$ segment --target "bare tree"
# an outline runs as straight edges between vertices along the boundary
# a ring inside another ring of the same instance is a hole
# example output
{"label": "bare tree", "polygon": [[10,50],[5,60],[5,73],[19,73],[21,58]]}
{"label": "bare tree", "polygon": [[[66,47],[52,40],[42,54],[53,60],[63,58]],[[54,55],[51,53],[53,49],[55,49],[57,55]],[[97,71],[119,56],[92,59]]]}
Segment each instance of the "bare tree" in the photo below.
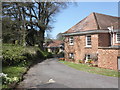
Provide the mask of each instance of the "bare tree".
{"label": "bare tree", "polygon": [[23,41],[25,44],[26,30],[27,28],[28,30],[28,27],[32,29],[33,28],[38,31],[37,35],[39,38],[39,47],[43,50],[44,35],[46,30],[49,30],[51,28],[50,23],[54,20],[54,16],[59,12],[61,8],[65,8],[67,5],[67,3],[63,2],[23,2],[25,3],[21,2],[22,3],[18,2],[11,2],[13,3],[8,2],[10,3],[6,2],[8,3],[3,3],[3,15],[7,17],[10,17],[18,21],[17,23],[19,23],[19,27],[22,31],[23,29]]}

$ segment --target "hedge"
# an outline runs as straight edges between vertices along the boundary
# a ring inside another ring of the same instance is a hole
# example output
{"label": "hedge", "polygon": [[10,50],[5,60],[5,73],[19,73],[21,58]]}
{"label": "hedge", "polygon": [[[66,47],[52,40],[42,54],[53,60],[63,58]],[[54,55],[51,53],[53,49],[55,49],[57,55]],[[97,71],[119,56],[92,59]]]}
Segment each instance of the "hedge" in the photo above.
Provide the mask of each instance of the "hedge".
{"label": "hedge", "polygon": [[3,60],[2,61],[3,65],[11,65],[9,66],[14,65],[16,65],[20,63],[26,64],[26,63],[37,60],[42,59],[51,58],[52,56],[52,54],[48,52],[41,51],[38,47],[27,47],[12,45],[4,45],[3,43],[3,50],[2,54],[3,56]]}

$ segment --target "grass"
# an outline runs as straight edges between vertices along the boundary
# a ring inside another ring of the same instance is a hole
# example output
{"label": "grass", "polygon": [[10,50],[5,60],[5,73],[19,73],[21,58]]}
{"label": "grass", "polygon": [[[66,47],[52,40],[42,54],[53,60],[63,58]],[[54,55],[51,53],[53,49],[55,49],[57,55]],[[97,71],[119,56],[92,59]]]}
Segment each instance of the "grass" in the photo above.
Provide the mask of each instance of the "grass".
{"label": "grass", "polygon": [[[17,77],[18,80],[21,80],[23,78],[21,77],[23,73],[25,73],[27,68],[26,67],[16,66],[9,66],[1,68],[3,69],[3,73],[8,75],[7,76],[7,77],[12,78]],[[3,84],[2,87],[3,88],[8,88],[10,87],[6,84],[7,85]],[[17,80],[16,82],[18,82]]]}
{"label": "grass", "polygon": [[10,66],[8,67],[3,67],[3,73],[7,74],[9,78],[10,77],[13,77],[11,78],[16,77],[21,77],[21,76],[26,70],[26,68],[24,67],[18,66],[20,67],[16,66]]}
{"label": "grass", "polygon": [[[21,81],[21,77],[22,79],[21,75],[25,72],[26,72],[26,71],[28,67],[37,63],[45,58],[51,57],[50,56],[51,54],[47,52],[42,51],[39,49],[40,48],[35,46],[33,47],[34,46],[24,47],[19,45],[9,44],[3,44],[2,48],[3,52],[2,51],[3,55],[3,61],[2,61],[3,66],[2,70],[3,68],[3,73],[8,75],[6,76],[8,77],[2,77],[2,81],[3,79],[2,83],[3,83],[2,87],[5,88],[9,88],[9,86],[14,85],[15,82]],[[23,56],[25,57],[20,57]]]}
{"label": "grass", "polygon": [[[105,69],[97,67],[90,67],[89,65],[85,64],[76,64],[71,62],[63,61],[58,61],[66,65],[76,69],[79,70],[91,73],[103,75],[107,76],[118,77],[118,71],[107,69]],[[119,75],[120,77],[120,74]]]}

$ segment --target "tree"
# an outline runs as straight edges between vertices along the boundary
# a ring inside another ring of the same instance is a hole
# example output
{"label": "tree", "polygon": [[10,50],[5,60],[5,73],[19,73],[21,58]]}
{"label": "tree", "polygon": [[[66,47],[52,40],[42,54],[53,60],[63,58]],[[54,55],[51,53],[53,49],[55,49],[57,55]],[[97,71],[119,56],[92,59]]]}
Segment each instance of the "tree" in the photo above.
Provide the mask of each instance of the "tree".
{"label": "tree", "polygon": [[58,33],[56,37],[57,40],[63,40],[64,38],[62,35],[62,33]]}
{"label": "tree", "polygon": [[36,30],[32,29],[33,30],[28,30],[28,32],[25,39],[27,43],[27,45],[33,46],[38,43],[37,32]]}
{"label": "tree", "polygon": [[[27,21],[26,18],[27,20],[27,18],[24,12],[25,10],[24,5],[25,7],[25,3],[21,3],[11,2],[6,2],[2,3],[3,12],[2,10],[3,14],[2,12],[2,18],[10,18],[12,21],[13,22],[15,23],[10,23],[10,27],[8,27],[12,29],[11,33],[15,32],[13,31],[16,30],[16,29],[21,32],[22,37],[21,44],[25,45],[25,34],[26,32],[25,31],[26,25],[25,25]],[[15,26],[18,26],[14,29],[13,30],[13,26],[17,25]]]}
{"label": "tree", "polygon": [[51,28],[52,27],[48,24],[53,20],[54,15],[57,14],[57,11],[58,13],[61,7],[65,7],[67,5],[65,3],[55,2],[36,2],[36,7],[32,7],[31,12],[34,12],[32,13],[31,14],[26,12],[26,15],[31,16],[33,19],[34,17],[34,23],[32,20],[32,24],[36,26],[38,28],[39,32],[38,31],[39,42],[39,46],[43,51],[43,46],[44,38],[45,30],[47,30]]}
{"label": "tree", "polygon": [[25,32],[28,30],[28,26],[31,30],[33,29],[37,31],[38,31],[36,35],[37,35],[38,38],[39,36],[39,46],[43,51],[43,47],[44,37],[45,31],[51,29],[50,23],[54,20],[54,16],[59,12],[61,8],[64,8],[68,5],[64,2],[28,2],[30,3],[26,2],[11,2],[13,3],[8,2],[7,3],[3,3],[3,15],[7,17],[11,17],[12,19],[17,21],[18,24],[19,22],[19,26],[20,30],[23,30],[23,41],[25,44],[25,38],[28,32]]}
{"label": "tree", "polygon": [[[16,43],[13,41],[18,40],[19,44],[22,42],[20,40],[22,36],[22,32],[18,29],[18,26],[15,21],[11,20],[11,18],[5,17],[2,19],[2,28],[3,32],[2,35],[3,39],[3,43]],[[12,32],[12,33],[11,34],[11,32]]]}

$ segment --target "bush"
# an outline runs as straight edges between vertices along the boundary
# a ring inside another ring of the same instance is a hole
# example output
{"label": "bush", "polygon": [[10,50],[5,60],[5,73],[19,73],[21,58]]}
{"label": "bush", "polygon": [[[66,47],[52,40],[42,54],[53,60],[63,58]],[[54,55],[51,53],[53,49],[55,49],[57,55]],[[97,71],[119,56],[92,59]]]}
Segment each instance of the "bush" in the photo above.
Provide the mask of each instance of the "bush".
{"label": "bush", "polygon": [[24,47],[16,45],[8,44],[3,44],[3,50],[2,55],[3,53],[3,58],[2,63],[3,61],[3,73],[7,73],[5,74],[0,74],[0,79],[2,79],[2,81],[0,81],[4,84],[1,86],[5,87],[9,87],[9,85],[13,84],[19,81],[20,79],[21,81],[21,77],[22,73],[24,73],[26,70],[28,66],[35,64],[40,60],[40,61],[44,61],[42,60],[46,58],[50,58],[52,57],[52,53],[46,52],[45,52],[41,50],[37,47]]}
{"label": "bush", "polygon": [[61,52],[57,55],[61,58],[65,57],[64,56],[64,52]]}
{"label": "bush", "polygon": [[3,48],[3,53],[2,51],[3,59],[3,64],[12,65],[16,64],[17,63],[21,62],[21,61],[26,59],[25,55],[24,57],[23,54],[24,52],[22,47],[13,47],[11,48],[6,48],[8,49],[4,48],[6,49]]}
{"label": "bush", "polygon": [[[15,45],[3,44],[3,53],[2,51],[3,58],[2,63],[3,61],[3,65],[10,65],[8,66],[17,65],[23,65],[21,66],[25,65],[33,60],[34,56],[33,58],[34,55],[29,51],[31,49],[30,47],[29,50],[27,49],[29,48],[25,48],[21,46]],[[36,51],[32,49],[33,52],[34,52]]]}
{"label": "bush", "polygon": [[86,62],[89,64],[93,64],[93,59],[92,61],[91,59]]}
{"label": "bush", "polygon": [[65,58],[59,58],[59,60],[65,61]]}
{"label": "bush", "polygon": [[47,58],[52,58],[53,56],[54,55],[50,52],[44,52],[44,57]]}
{"label": "bush", "polygon": [[39,50],[37,51],[36,52],[36,57],[41,58],[39,59],[44,59],[45,57],[44,53],[40,50]]}
{"label": "bush", "polygon": [[0,73],[0,79],[2,80],[2,84],[5,85],[10,85],[11,84],[19,81],[19,78],[17,77],[8,77],[8,75],[3,73]]}
{"label": "bush", "polygon": [[24,47],[16,45],[9,45],[5,44],[5,46],[3,43],[3,53],[2,51],[3,57],[3,61],[2,59],[3,65],[10,65],[8,66],[15,65],[20,65],[21,64],[26,65],[31,62],[36,62],[36,59],[38,62],[39,58],[41,61],[41,59],[52,58],[52,56],[53,58],[52,53],[43,51],[41,50],[37,47]]}
{"label": "bush", "polygon": [[79,63],[84,63],[83,60],[79,60]]}

